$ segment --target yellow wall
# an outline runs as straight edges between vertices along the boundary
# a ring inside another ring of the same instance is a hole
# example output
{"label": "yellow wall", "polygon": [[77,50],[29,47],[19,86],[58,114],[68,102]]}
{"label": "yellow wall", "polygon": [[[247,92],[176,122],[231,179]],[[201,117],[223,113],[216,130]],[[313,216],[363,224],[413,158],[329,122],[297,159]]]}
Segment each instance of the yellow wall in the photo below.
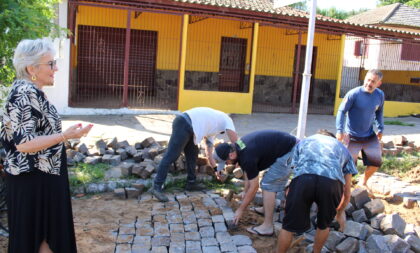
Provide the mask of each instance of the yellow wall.
{"label": "yellow wall", "polygon": [[[384,108],[384,116],[387,117],[393,117],[404,116],[412,114],[420,114],[420,103],[399,102],[393,101],[385,101]],[[338,108],[341,103],[343,99],[339,98],[336,102],[336,107],[334,113],[335,116],[337,113]]]}
{"label": "yellow wall", "polygon": [[240,21],[235,21],[220,19],[209,18],[188,25],[188,35],[187,56],[186,69],[190,71],[218,72],[219,68],[222,37],[229,37],[247,39],[246,56],[246,64],[250,64],[250,55],[252,39],[252,28],[240,29]]}
{"label": "yellow wall", "polygon": [[[297,31],[266,26],[260,27],[258,50],[258,56],[256,74],[261,75],[277,76],[292,77],[295,51],[295,47],[298,43],[298,36]],[[340,53],[340,46],[341,42],[340,37],[334,36],[333,38],[324,34],[316,33],[314,39],[314,45],[318,48],[316,64],[315,78],[320,79],[336,80],[339,63]],[[305,32],[302,36],[302,45],[306,45],[307,36]]]}
{"label": "yellow wall", "polygon": [[[380,70],[383,74],[383,78],[382,82],[385,83],[403,84],[412,85],[416,85],[420,86],[420,84],[411,83],[410,80],[412,78],[416,78],[420,77],[420,71],[400,71],[384,70]],[[360,74],[361,80],[363,80],[368,70],[363,70],[361,76]]]}

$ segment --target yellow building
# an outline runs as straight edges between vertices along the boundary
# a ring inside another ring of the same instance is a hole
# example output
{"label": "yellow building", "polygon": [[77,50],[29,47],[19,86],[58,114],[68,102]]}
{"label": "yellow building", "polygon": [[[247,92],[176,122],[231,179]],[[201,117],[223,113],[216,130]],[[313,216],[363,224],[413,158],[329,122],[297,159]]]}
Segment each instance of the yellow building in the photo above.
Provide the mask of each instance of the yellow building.
{"label": "yellow building", "polygon": [[[211,5],[209,1],[138,1],[129,3],[116,0],[88,2],[71,0],[69,4],[69,27],[72,32],[70,74],[70,106],[74,107],[168,109],[183,111],[196,106],[209,106],[229,113],[274,112],[296,112],[299,106],[300,88],[305,56],[306,33],[308,18],[307,13],[286,7],[273,10],[269,0],[247,1],[230,1],[218,1],[219,5]],[[400,37],[413,38],[412,34],[389,29],[380,30],[331,19],[319,17],[317,21],[313,52],[312,77],[308,113],[332,114],[339,100],[339,95],[343,62],[345,34],[353,33],[362,37],[373,36],[388,38]]]}

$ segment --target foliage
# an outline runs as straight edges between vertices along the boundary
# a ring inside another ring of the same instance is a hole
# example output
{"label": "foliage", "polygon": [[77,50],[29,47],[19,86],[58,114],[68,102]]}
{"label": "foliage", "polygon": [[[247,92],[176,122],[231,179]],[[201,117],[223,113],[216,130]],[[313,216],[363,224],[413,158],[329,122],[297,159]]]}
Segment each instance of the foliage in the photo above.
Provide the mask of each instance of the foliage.
{"label": "foliage", "polygon": [[398,120],[392,120],[388,121],[385,121],[384,124],[387,125],[392,125],[407,126],[414,126],[416,125],[412,123],[408,123],[402,122]]}
{"label": "foliage", "polygon": [[56,4],[61,0],[0,0],[0,61],[1,65],[0,70],[0,85],[7,86],[11,84],[15,75],[12,60],[15,48],[22,39],[32,39],[45,37],[49,36],[56,37],[65,30],[59,28],[54,22],[56,10]]}
{"label": "foliage", "polygon": [[[420,165],[420,158],[418,152],[411,154],[404,153],[397,156],[390,156],[388,155],[383,157],[383,162],[381,166],[377,171],[381,172],[399,177],[404,177],[405,173],[406,173],[415,167]],[[363,173],[365,168],[359,161],[358,166],[359,175]]]}
{"label": "foliage", "polygon": [[109,168],[109,165],[107,164],[100,163],[95,165],[82,163],[78,163],[76,167],[71,169],[69,175],[70,186],[77,186],[89,183],[96,182],[103,180],[105,175],[105,171]]}
{"label": "foliage", "polygon": [[391,4],[398,3],[402,3],[402,4],[417,8],[420,8],[420,0],[378,0],[379,6],[389,5]]}
{"label": "foliage", "polygon": [[360,13],[367,11],[367,9],[363,9],[348,11],[339,10],[334,7],[332,7],[328,9],[323,9],[317,8],[317,14],[318,14],[329,17],[343,20],[349,18],[347,17],[353,16]]}

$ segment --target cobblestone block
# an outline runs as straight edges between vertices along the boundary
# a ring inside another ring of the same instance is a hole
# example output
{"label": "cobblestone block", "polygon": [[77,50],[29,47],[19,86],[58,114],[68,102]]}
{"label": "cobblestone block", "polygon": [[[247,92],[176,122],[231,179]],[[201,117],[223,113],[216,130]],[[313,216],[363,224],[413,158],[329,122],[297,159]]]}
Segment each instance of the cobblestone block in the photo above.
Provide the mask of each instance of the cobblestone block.
{"label": "cobblestone block", "polygon": [[219,232],[217,233],[216,234],[216,238],[217,240],[220,244],[225,243],[232,243],[231,235],[227,232]]}
{"label": "cobblestone block", "polygon": [[364,207],[365,212],[367,217],[370,218],[374,217],[376,215],[384,212],[385,208],[384,204],[383,204],[382,200],[378,199],[373,199],[365,204]]}
{"label": "cobblestone block", "polygon": [[345,235],[353,237],[364,240],[366,238],[367,232],[367,231],[363,224],[362,224],[352,221],[347,220],[344,232]]}
{"label": "cobblestone block", "polygon": [[235,245],[238,246],[252,245],[252,241],[248,236],[242,235],[235,235],[231,237]]}
{"label": "cobblestone block", "polygon": [[380,235],[371,235],[366,241],[366,247],[368,252],[377,253],[389,253],[391,252],[388,246],[384,237]]}
{"label": "cobblestone block", "polygon": [[185,245],[184,247],[178,246],[170,246],[169,249],[169,253],[185,253]]}
{"label": "cobblestone block", "polygon": [[380,229],[380,225],[382,220],[385,216],[385,214],[378,214],[378,215],[370,219],[370,223],[372,228],[376,229]]}
{"label": "cobblestone block", "polygon": [[157,236],[170,236],[170,233],[168,225],[163,223],[155,222],[154,225],[154,235]]}
{"label": "cobblestone block", "polygon": [[222,222],[224,223],[225,221],[223,215],[214,215],[216,216],[212,216],[211,218],[214,224],[215,223],[222,223]]}
{"label": "cobblestone block", "polygon": [[199,227],[212,226],[212,220],[210,219],[199,219],[197,220],[198,224]]}
{"label": "cobblestone block", "polygon": [[355,253],[357,252],[359,247],[358,240],[354,238],[350,237],[347,238],[336,246],[336,252],[341,253]]}
{"label": "cobblestone block", "polygon": [[131,245],[129,244],[118,244],[116,247],[115,252],[118,253],[131,253]]}
{"label": "cobblestone block", "polygon": [[401,237],[403,237],[406,224],[399,214],[395,213],[390,215],[386,215],[382,220],[380,226],[381,230],[386,234],[395,234]]}
{"label": "cobblestone block", "polygon": [[158,246],[156,247],[152,247],[152,249],[151,253],[168,253],[167,247],[163,246]]}
{"label": "cobblestone block", "polygon": [[130,244],[132,243],[134,239],[134,235],[123,235],[119,234],[117,238],[117,244],[122,244],[126,243]]}
{"label": "cobblestone block", "polygon": [[154,237],[153,237],[151,242],[152,244],[152,248],[154,247],[163,246],[168,247],[170,244],[171,240],[169,236],[156,236]]}
{"label": "cobblestone block", "polygon": [[198,232],[198,227],[196,223],[191,223],[193,224],[185,224],[184,226],[185,232]]}
{"label": "cobblestone block", "polygon": [[169,224],[170,228],[171,235],[173,233],[184,233],[184,225],[182,224]]}
{"label": "cobblestone block", "polygon": [[417,253],[418,252],[420,252],[420,241],[419,237],[418,237],[414,235],[409,235],[404,238],[404,239],[410,246],[411,250],[412,250]]}
{"label": "cobblestone block", "polygon": [[138,245],[133,244],[132,246],[131,253],[150,253],[150,247],[145,246],[141,245],[138,244]]}
{"label": "cobblestone block", "polygon": [[200,241],[201,239],[200,233],[198,232],[186,232],[185,235],[185,240],[188,241]]}
{"label": "cobblestone block", "polygon": [[357,209],[359,209],[363,207],[365,203],[369,202],[370,200],[367,190],[362,188],[357,188],[351,192],[351,202],[353,206]]}
{"label": "cobblestone block", "polygon": [[141,146],[144,148],[148,148],[157,142],[156,141],[153,137],[149,137],[145,139],[141,142]]}
{"label": "cobblestone block", "polygon": [[221,253],[221,252],[218,246],[206,246],[204,247],[203,245],[203,253]]}
{"label": "cobblestone block", "polygon": [[241,247],[237,247],[238,253],[257,253],[257,251],[251,246],[239,246]]}
{"label": "cobblestone block", "polygon": [[144,248],[150,249],[151,245],[152,236],[135,236],[134,239],[133,246],[135,245],[139,245],[143,247]]}
{"label": "cobblestone block", "polygon": [[89,156],[84,159],[84,163],[90,164],[94,165],[100,163],[102,161],[102,157],[100,156]]}
{"label": "cobblestone block", "polygon": [[362,240],[361,240],[358,241],[359,246],[358,253],[370,253],[367,251],[366,242]]}
{"label": "cobblestone block", "polygon": [[409,243],[399,237],[400,236],[394,235],[385,235],[384,238],[391,252],[400,253],[407,252],[410,248],[410,247]]}
{"label": "cobblestone block", "polygon": [[184,233],[171,233],[170,240],[171,238],[171,243],[185,243],[185,237]]}
{"label": "cobblestone block", "polygon": [[332,251],[334,251],[339,243],[344,240],[346,236],[342,233],[337,231],[330,231],[327,241],[325,243],[325,247],[326,247]]}
{"label": "cobblestone block", "polygon": [[119,229],[119,235],[135,235],[136,233],[135,228],[133,227],[121,226]]}
{"label": "cobblestone block", "polygon": [[[191,241],[187,240],[186,243],[186,248],[188,253],[188,250],[201,250],[201,242],[199,241]],[[190,251],[193,252],[195,251]]]}
{"label": "cobblestone block", "polygon": [[365,213],[364,209],[360,209],[355,211],[352,213],[353,220],[360,223],[365,222],[368,220]]}
{"label": "cobblestone block", "polygon": [[202,238],[201,243],[203,247],[216,246],[220,245],[219,244],[217,240],[215,240],[217,239],[213,237],[209,237],[207,238]]}
{"label": "cobblestone block", "polygon": [[125,190],[124,188],[118,188],[114,190],[114,196],[117,198],[122,199],[126,199],[126,195]]}
{"label": "cobblestone block", "polygon": [[221,252],[237,252],[237,248],[235,244],[226,242],[224,243],[220,243],[220,246]]}
{"label": "cobblestone block", "polygon": [[219,232],[226,232],[227,230],[227,228],[224,222],[222,223],[216,222],[218,223],[214,223],[214,228],[216,233]]}
{"label": "cobblestone block", "polygon": [[345,209],[346,215],[351,217],[352,214],[355,210],[354,206],[349,202]]}
{"label": "cobblestone block", "polygon": [[215,236],[215,232],[213,227],[200,227],[199,232],[201,236],[201,238],[213,238]]}

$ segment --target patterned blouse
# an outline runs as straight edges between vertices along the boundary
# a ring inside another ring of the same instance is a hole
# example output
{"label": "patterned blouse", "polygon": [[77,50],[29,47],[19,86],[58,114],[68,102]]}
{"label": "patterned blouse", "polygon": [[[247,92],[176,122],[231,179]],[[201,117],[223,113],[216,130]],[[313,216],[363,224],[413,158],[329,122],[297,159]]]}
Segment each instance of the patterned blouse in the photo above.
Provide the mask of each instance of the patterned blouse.
{"label": "patterned blouse", "polygon": [[29,141],[39,136],[43,136],[50,135],[61,132],[61,120],[56,109],[46,98],[45,94],[31,82],[23,79],[14,81],[5,105],[0,135],[0,140],[5,148],[6,154],[4,165],[5,171],[13,175],[17,175],[38,169],[46,173],[60,175],[61,158],[64,147],[63,142],[45,149],[36,152],[28,153],[19,152],[15,146]]}

